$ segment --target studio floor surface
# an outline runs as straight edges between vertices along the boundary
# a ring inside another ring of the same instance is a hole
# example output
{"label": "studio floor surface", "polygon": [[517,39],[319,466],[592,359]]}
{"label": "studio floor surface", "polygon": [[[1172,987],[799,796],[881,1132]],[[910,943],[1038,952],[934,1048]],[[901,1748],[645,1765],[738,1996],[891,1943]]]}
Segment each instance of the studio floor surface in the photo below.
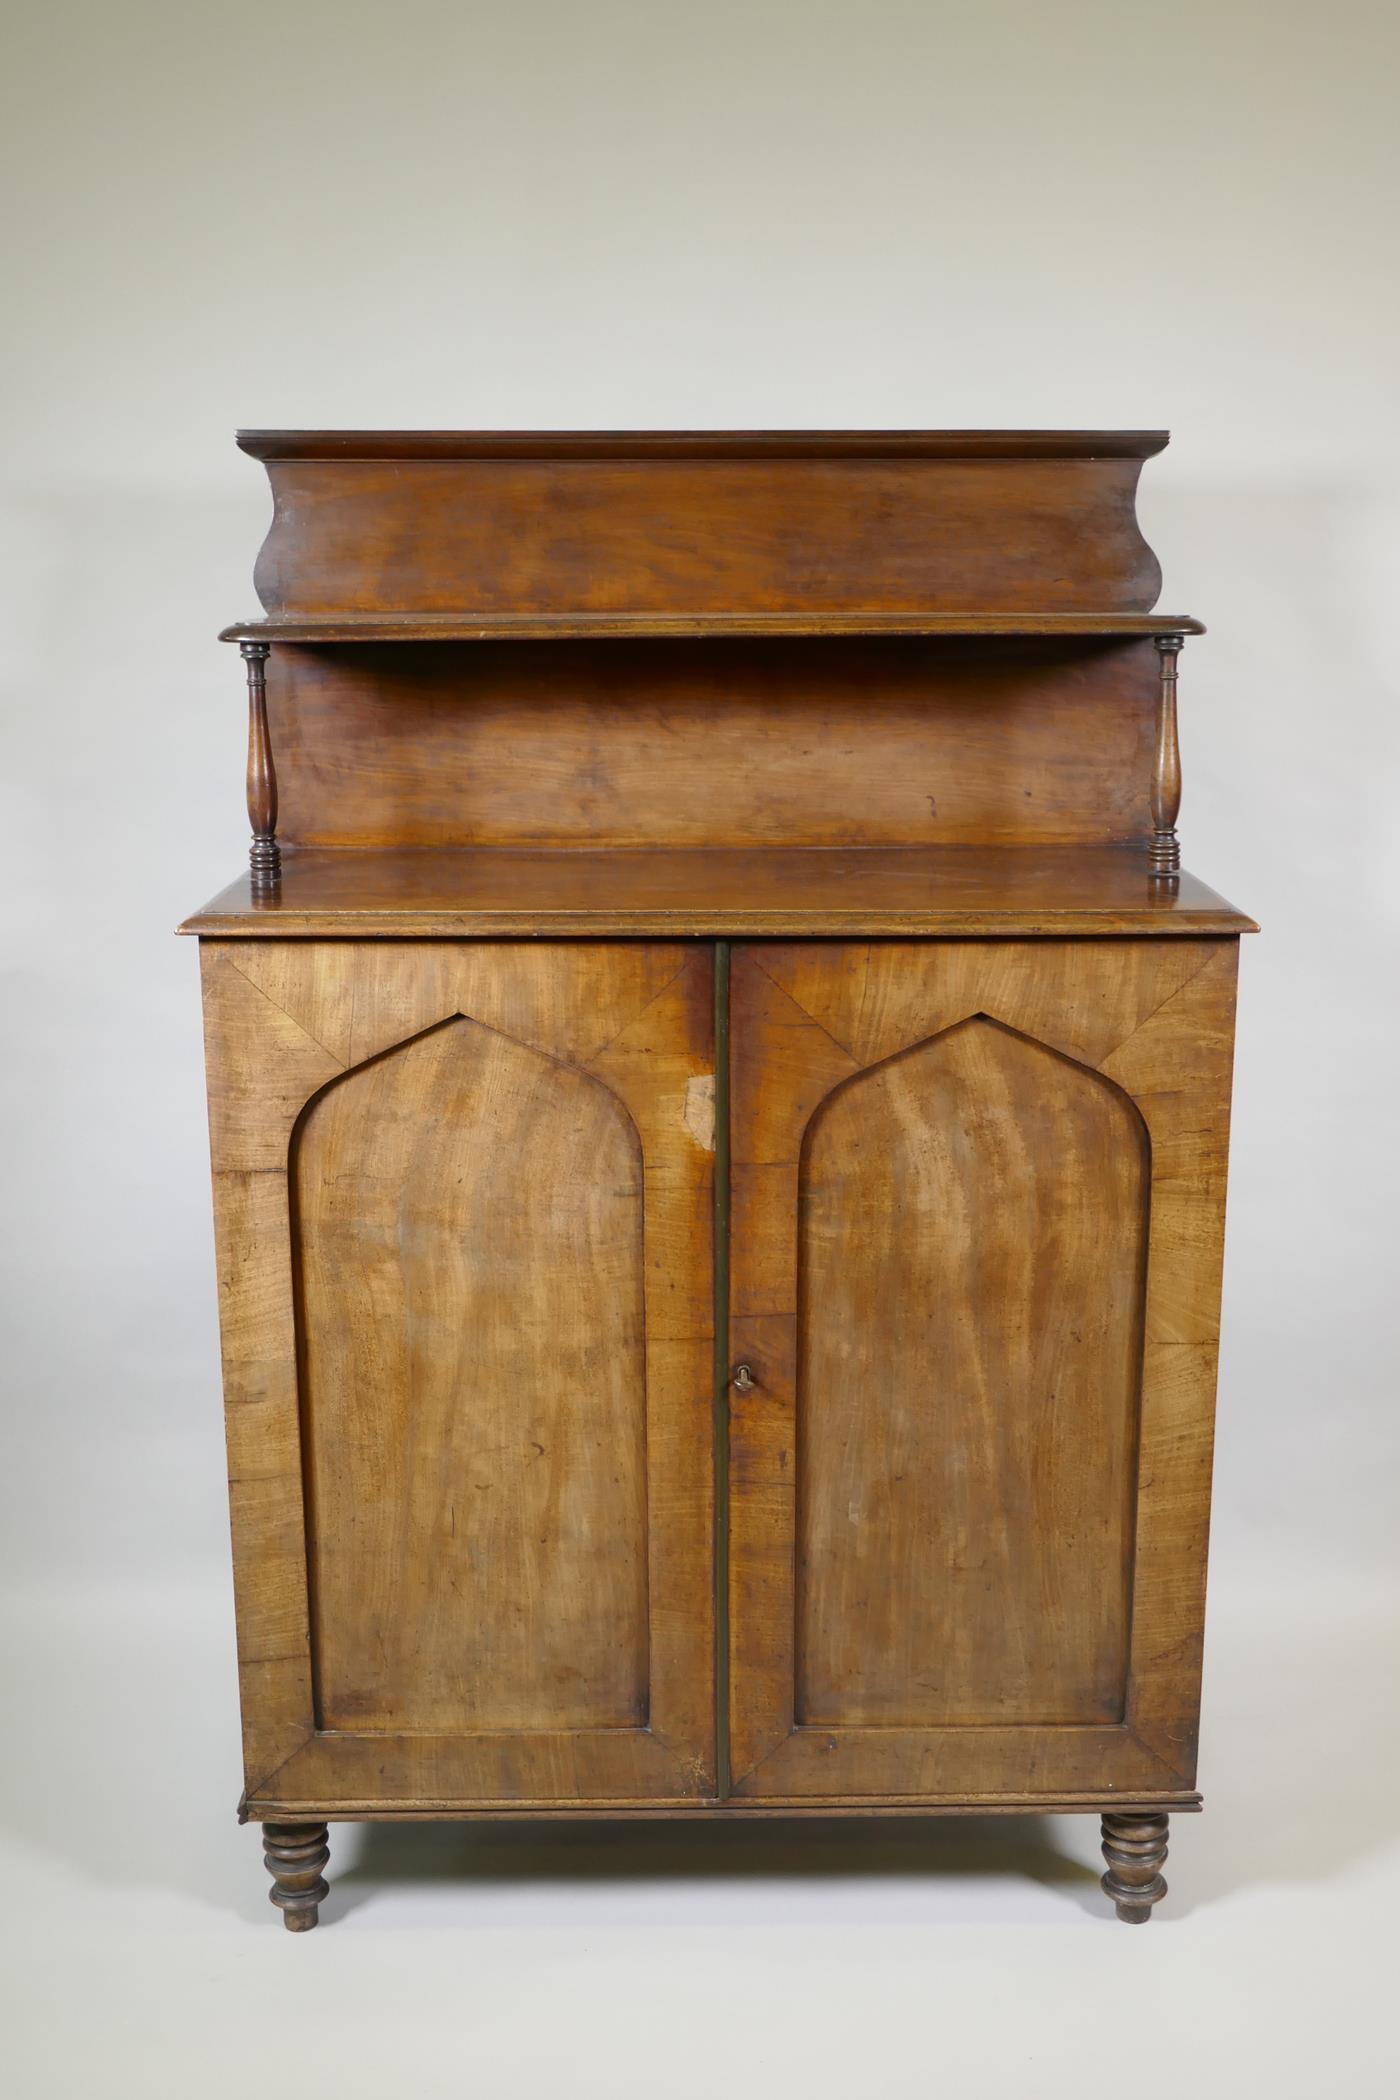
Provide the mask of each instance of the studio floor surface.
{"label": "studio floor surface", "polygon": [[1145,1930],[1116,1925],[1100,1892],[1096,1820],[1067,1818],[680,1826],[333,1827],[330,1894],[317,1932],[290,1937],[268,1903],[257,1835],[232,1815],[239,1784],[229,1605],[224,1595],[26,1595],[6,1610],[1,2061],[16,2100],[233,2095],[547,2096],[911,2096],[982,2100],[1122,2088],[1142,2100],[1158,2095],[1383,2096],[1400,2091],[1395,2011],[1400,1820],[1396,1613],[1372,1589],[1294,1572],[1265,1591],[1214,1582],[1202,1771],[1207,1813],[1173,1820],[1169,1895]]}

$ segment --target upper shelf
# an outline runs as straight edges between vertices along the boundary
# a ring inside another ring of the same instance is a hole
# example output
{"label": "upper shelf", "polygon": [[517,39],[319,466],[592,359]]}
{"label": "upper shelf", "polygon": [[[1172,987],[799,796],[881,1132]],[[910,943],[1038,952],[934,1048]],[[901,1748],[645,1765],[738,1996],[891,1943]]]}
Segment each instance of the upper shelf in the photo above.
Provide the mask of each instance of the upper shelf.
{"label": "upper shelf", "polygon": [[385,639],[487,635],[645,634],[1093,633],[1181,631],[1182,621],[1152,621],[1161,571],[1138,526],[1134,497],[1143,462],[1166,443],[1165,432],[1051,432],[507,433],[245,431],[238,442],[267,467],[275,514],[254,575],[259,601],[282,639],[365,639],[379,622]]}
{"label": "upper shelf", "polygon": [[907,613],[891,612],[726,614],[579,612],[523,614],[458,612],[425,614],[351,613],[313,617],[286,616],[234,623],[221,630],[220,640],[312,645],[363,642],[463,642],[477,640],[770,638],[774,637],[1148,637],[1161,634],[1202,635],[1204,624],[1188,616],[1159,613]]}
{"label": "upper shelf", "polygon": [[[301,934],[690,930],[694,932],[1238,931],[1238,917],[1175,871],[1175,639],[1204,632],[1199,620],[1156,608],[1161,571],[1139,528],[1134,499],[1142,464],[1166,444],[1164,431],[515,432],[287,431],[240,435],[269,474],[274,517],[255,572],[262,615],[223,630],[248,653],[255,930]],[[975,862],[964,851],[1111,849],[1112,859]],[[229,931],[250,917],[234,891],[196,929]],[[279,815],[289,858],[279,898],[270,899]],[[457,854],[473,857],[385,862],[380,853]]]}

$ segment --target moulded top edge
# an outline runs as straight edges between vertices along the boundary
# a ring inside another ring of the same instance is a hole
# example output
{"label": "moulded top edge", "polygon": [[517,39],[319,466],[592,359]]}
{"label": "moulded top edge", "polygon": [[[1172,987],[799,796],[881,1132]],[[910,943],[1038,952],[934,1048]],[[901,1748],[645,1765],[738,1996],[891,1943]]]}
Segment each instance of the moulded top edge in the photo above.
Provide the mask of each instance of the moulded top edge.
{"label": "moulded top edge", "polygon": [[894,613],[674,614],[569,612],[546,614],[461,613],[292,615],[231,623],[219,632],[221,642],[315,643],[585,639],[738,639],[902,637],[910,638],[1095,639],[1106,640],[1176,634],[1194,636],[1206,631],[1200,620],[1177,614]]}
{"label": "moulded top edge", "polygon": [[1163,451],[1170,438],[1165,430],[1068,431],[1039,430],[522,431],[239,430],[236,443],[246,453],[261,460],[477,459],[801,459],[1144,459]]}

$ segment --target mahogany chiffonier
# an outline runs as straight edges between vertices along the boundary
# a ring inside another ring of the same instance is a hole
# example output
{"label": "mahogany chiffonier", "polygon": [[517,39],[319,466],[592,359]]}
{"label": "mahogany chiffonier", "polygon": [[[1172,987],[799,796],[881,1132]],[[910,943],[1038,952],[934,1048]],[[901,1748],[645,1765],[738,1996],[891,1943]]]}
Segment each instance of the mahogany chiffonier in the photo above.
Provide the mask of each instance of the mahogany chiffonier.
{"label": "mahogany chiffonier", "polygon": [[1176,666],[1195,620],[1154,611],[1160,570],[1135,521],[1135,483],[1163,432],[510,435],[256,431],[238,441],[270,473],[275,515],[255,573],[263,617],[227,629],[247,668],[251,871],[190,920],[202,957],[246,1785],[287,1927],[314,1926],[334,1820],[1055,1812],[1101,1813],[1108,1897],[1134,1923],[1161,1897],[1169,1812],[1193,1809],[1237,948],[1251,922],[1179,867]]}

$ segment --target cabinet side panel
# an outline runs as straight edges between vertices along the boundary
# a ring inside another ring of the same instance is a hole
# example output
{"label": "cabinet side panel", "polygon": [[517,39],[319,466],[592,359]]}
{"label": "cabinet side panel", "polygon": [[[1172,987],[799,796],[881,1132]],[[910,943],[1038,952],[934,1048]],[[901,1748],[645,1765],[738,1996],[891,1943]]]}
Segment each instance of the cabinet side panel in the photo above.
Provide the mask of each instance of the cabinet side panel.
{"label": "cabinet side panel", "polygon": [[639,1727],[647,1720],[646,1466],[641,1143],[627,1109],[597,1080],[460,1015],[347,1074],[312,1101],[292,1152],[318,1725],[363,1733]]}
{"label": "cabinet side panel", "polygon": [[1137,1110],[1118,1088],[1043,1045],[980,1015],[846,1082],[820,1109],[806,1133],[799,1187],[797,1718],[799,1725],[1089,1724],[1121,1721],[1125,1709],[1148,1176],[1146,1133]]}

